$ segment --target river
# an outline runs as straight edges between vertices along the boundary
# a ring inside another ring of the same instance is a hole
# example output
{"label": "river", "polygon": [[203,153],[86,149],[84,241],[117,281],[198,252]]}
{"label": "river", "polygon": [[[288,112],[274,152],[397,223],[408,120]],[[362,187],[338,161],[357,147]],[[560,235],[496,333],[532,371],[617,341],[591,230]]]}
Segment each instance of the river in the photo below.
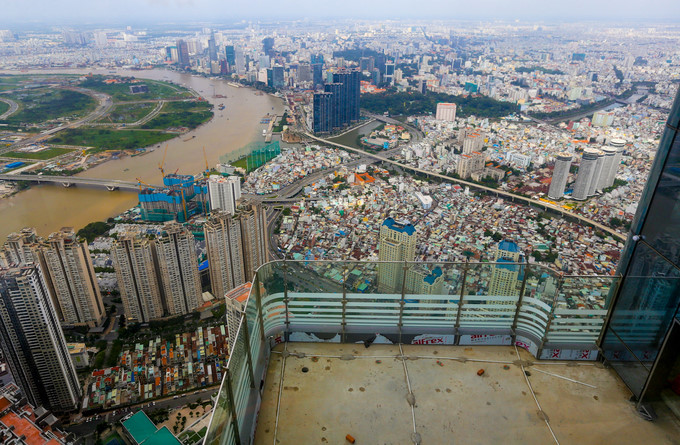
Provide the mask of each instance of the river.
{"label": "river", "polygon": [[[149,184],[162,184],[162,178],[158,165],[162,161],[166,143],[168,147],[164,167],[166,173],[196,174],[205,169],[204,147],[208,164],[212,169],[220,156],[236,150],[254,141],[263,141],[262,130],[267,127],[259,122],[266,113],[283,114],[284,101],[269,95],[257,95],[255,90],[230,86],[225,80],[212,79],[166,70],[147,70],[139,71],[117,70],[115,75],[171,81],[194,90],[215,106],[213,119],[195,130],[164,143],[151,154],[109,161],[83,172],[82,177],[111,178],[134,181],[138,178]],[[79,228],[90,222],[104,220],[136,205],[138,196],[134,193],[72,187],[68,189],[52,185],[41,185],[0,200],[0,242],[10,233],[25,227],[35,227],[40,235],[46,235],[65,226]],[[83,74],[91,72],[97,74],[109,74],[109,69],[103,70],[77,70],[31,71],[20,74],[39,74],[62,73]],[[216,108],[222,102],[226,108],[221,111]],[[227,98],[212,98],[214,94],[227,96]],[[5,74],[19,74],[8,70]]]}

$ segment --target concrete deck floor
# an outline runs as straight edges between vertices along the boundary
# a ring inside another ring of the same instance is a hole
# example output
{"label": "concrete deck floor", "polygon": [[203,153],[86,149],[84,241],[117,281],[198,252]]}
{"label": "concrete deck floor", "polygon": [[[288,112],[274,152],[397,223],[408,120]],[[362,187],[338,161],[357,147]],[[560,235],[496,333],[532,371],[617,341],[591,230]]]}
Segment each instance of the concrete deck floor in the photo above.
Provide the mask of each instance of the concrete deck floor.
{"label": "concrete deck floor", "polygon": [[[478,346],[427,346],[403,345],[403,354],[410,359],[401,360],[399,346],[375,344],[366,349],[362,344],[288,343],[287,352],[305,352],[306,357],[286,357],[282,392],[280,385],[284,345],[278,345],[270,359],[254,444],[346,444],[345,436],[350,433],[358,444],[405,445],[414,443],[414,425],[423,445],[512,443],[525,444],[680,444],[680,422],[668,411],[658,412],[659,418],[654,422],[645,421],[637,415],[629,399],[631,394],[613,371],[593,362],[538,362],[526,351],[519,349],[521,360],[530,362],[524,369],[529,374],[526,379],[514,347]],[[413,411],[407,399],[409,384],[416,399]],[[351,353],[356,359],[350,360],[323,356],[340,356]],[[550,375],[546,372],[582,382],[592,387]],[[281,393],[278,426],[275,419]],[[479,369],[486,371],[481,377],[476,374]]]}

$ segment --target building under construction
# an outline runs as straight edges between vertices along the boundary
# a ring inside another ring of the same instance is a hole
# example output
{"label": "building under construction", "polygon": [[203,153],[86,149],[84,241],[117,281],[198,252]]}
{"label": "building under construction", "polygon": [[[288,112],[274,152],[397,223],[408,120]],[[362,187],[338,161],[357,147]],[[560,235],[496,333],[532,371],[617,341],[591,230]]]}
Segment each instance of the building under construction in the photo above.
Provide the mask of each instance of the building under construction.
{"label": "building under construction", "polygon": [[197,181],[190,175],[168,174],[163,179],[164,187],[160,188],[149,187],[145,188],[140,187],[139,198],[142,219],[151,222],[162,222],[174,220],[185,223],[189,218],[198,214],[206,214],[209,210],[208,192],[207,185],[203,180]]}

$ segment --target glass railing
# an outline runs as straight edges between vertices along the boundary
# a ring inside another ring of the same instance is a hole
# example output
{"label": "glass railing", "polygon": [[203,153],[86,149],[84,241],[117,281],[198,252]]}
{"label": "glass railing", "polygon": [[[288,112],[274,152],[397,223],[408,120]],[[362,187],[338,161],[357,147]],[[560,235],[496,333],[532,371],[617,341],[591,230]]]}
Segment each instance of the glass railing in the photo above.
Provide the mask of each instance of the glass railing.
{"label": "glass railing", "polygon": [[521,263],[441,263],[325,261],[277,261],[261,266],[254,278],[253,283],[230,356],[204,444],[214,445],[251,443],[271,348],[277,344],[289,341],[357,342],[379,334],[392,343],[470,345],[517,345],[528,350],[538,359],[593,360],[598,356],[597,344],[609,307],[610,296],[615,292],[619,276],[569,276],[540,265]]}

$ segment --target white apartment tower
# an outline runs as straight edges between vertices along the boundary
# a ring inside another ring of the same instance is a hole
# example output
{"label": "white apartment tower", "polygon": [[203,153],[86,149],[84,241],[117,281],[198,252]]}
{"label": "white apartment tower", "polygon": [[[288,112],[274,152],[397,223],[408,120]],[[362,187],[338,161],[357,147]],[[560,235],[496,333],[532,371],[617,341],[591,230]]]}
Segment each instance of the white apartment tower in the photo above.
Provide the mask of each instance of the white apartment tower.
{"label": "white apartment tower", "polygon": [[436,110],[436,119],[451,122],[455,121],[457,107],[455,103],[438,103]]}
{"label": "white apartment tower", "polygon": [[258,268],[263,264],[267,262],[267,237],[266,214],[259,202],[242,200],[237,205],[237,216],[239,220],[241,232],[245,280],[252,280]]}
{"label": "white apartment tower", "polygon": [[577,200],[584,200],[590,195],[591,185],[594,179],[597,168],[598,159],[601,152],[598,150],[588,148],[584,150],[578,172],[577,178],[574,187],[573,198]]}
{"label": "white apartment tower", "polygon": [[16,382],[33,406],[44,406],[51,410],[63,412],[77,410],[82,393],[74,365],[71,360],[66,343],[41,270],[37,265],[31,264],[18,268],[0,269],[0,345]]}
{"label": "white apartment tower", "polygon": [[379,261],[392,262],[395,263],[383,264],[378,264],[378,288],[380,293],[387,293],[400,292],[404,281],[404,264],[398,262],[409,261],[413,261],[415,257],[415,251],[416,239],[415,228],[412,224],[398,223],[391,218],[387,218],[383,223],[380,230]]}
{"label": "white apartment tower", "polygon": [[[494,260],[498,263],[493,266],[492,273],[489,284],[489,296],[518,296],[519,284],[518,280],[521,266],[517,264],[512,264],[520,261],[521,257],[521,252],[518,245],[514,242],[506,240],[500,242],[497,246],[494,253]],[[506,304],[513,304],[510,300]]]}
{"label": "white apartment tower", "polygon": [[224,177],[216,175],[211,175],[208,180],[208,193],[211,211],[223,210],[229,213],[234,214],[236,210],[237,201],[241,196],[241,187],[240,178],[237,176]]}
{"label": "white apartment tower", "polygon": [[199,273],[194,236],[180,224],[176,222],[170,222],[165,224],[162,235],[155,243],[156,253],[158,263],[159,279],[168,314],[173,315],[185,314],[202,305],[202,291]]}
{"label": "white apartment tower", "polygon": [[48,238],[42,250],[46,267],[62,316],[63,322],[67,324],[95,326],[101,324],[106,314],[87,243],[78,241],[72,228],[63,228],[58,232],[52,233]]}
{"label": "white apartment tower", "polygon": [[225,297],[226,310],[227,328],[229,340],[229,353],[231,354],[234,348],[240,322],[242,314],[245,310],[247,301],[251,287],[251,283],[247,282],[226,293]]}
{"label": "white apartment tower", "polygon": [[551,182],[548,193],[548,196],[553,199],[559,199],[563,197],[570,169],[572,161],[572,156],[568,153],[559,153],[556,155],[556,159]]}
{"label": "white apartment tower", "polygon": [[243,259],[243,250],[240,221],[237,217],[224,211],[216,211],[209,216],[204,226],[205,239],[209,264],[209,273],[213,294],[219,298],[235,287],[245,283],[245,273]]}
{"label": "white apartment tower", "polygon": [[160,286],[157,273],[152,241],[136,233],[127,233],[119,236],[119,238],[112,246],[111,252],[120,292],[127,318],[139,322],[147,322],[152,319],[163,317],[163,307]]}

